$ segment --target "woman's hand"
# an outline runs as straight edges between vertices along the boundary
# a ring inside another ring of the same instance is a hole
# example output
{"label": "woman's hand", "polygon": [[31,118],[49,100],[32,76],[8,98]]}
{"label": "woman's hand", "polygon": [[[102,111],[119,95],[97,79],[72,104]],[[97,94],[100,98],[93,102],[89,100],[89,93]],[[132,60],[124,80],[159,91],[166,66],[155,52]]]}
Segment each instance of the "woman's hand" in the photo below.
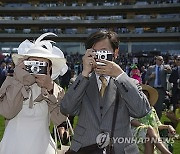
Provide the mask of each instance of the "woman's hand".
{"label": "woman's hand", "polygon": [[22,57],[24,58],[20,58],[19,57],[18,62],[16,66],[18,66],[20,68],[25,69],[24,61],[28,59],[28,57],[26,56]]}
{"label": "woman's hand", "polygon": [[170,135],[170,136],[174,136],[176,133],[175,129],[170,125],[168,125],[168,131]]}
{"label": "woman's hand", "polygon": [[43,75],[45,74],[41,75],[36,75],[38,74],[34,75],[35,77],[36,82],[39,87],[44,88],[45,88],[49,91],[51,91],[53,88],[53,82],[50,76],[48,75]]}

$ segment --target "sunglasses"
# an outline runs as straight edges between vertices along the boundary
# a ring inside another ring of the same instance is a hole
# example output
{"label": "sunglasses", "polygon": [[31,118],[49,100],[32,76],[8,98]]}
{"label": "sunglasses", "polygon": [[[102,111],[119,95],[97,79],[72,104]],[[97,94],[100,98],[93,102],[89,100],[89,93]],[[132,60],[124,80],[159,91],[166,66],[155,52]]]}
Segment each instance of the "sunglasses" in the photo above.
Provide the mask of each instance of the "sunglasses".
{"label": "sunglasses", "polygon": [[162,59],[158,59],[156,60],[163,61],[163,59]]}

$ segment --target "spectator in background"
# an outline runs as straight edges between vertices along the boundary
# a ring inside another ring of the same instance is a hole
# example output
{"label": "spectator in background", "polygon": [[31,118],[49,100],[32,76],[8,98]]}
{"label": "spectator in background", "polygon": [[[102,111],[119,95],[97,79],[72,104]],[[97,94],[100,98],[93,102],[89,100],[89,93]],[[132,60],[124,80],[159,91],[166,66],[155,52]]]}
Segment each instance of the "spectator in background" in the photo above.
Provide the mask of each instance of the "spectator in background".
{"label": "spectator in background", "polygon": [[171,74],[169,78],[169,82],[172,83],[173,83],[172,94],[171,103],[172,101],[173,107],[173,111],[177,110],[176,109],[177,104],[180,99],[180,56],[177,56],[175,60],[175,63],[176,67],[174,68],[173,69]]}
{"label": "spectator in background", "polygon": [[7,76],[13,76],[15,66],[13,62],[9,62],[7,66]]}
{"label": "spectator in background", "polygon": [[165,96],[167,88],[167,83],[166,81],[167,73],[171,73],[171,67],[168,65],[164,65],[164,61],[162,56],[159,56],[155,57],[155,63],[157,64],[153,65],[149,66],[149,67],[146,74],[146,81],[150,86],[155,88],[158,92],[159,98],[158,96],[158,100],[154,107],[155,107],[158,117],[161,118],[162,114],[163,107],[163,103],[165,99]]}
{"label": "spectator in background", "polygon": [[7,68],[6,70],[7,67],[5,62],[3,61],[0,66],[0,88],[1,86],[5,80],[7,75]]}
{"label": "spectator in background", "polygon": [[0,50],[0,63],[4,60],[4,56],[2,54]]}
{"label": "spectator in background", "polygon": [[144,65],[142,66],[141,67],[141,74],[142,84],[145,84],[145,78],[147,70]]}
{"label": "spectator in background", "polygon": [[131,63],[128,63],[125,68],[125,71],[128,76],[130,76],[131,69],[130,64]]}
{"label": "spectator in background", "polygon": [[62,76],[60,76],[60,84],[65,91],[68,89],[69,84],[71,77],[71,69],[68,65],[68,69],[66,73]]}
{"label": "spectator in background", "polygon": [[[163,153],[164,154],[171,154],[171,153],[165,146],[160,138],[159,134],[159,130],[166,129],[168,130],[170,134],[175,135],[176,132],[174,128],[170,125],[165,125],[161,123],[158,117],[154,108],[153,107],[156,102],[157,102],[158,98],[158,94],[157,90],[147,85],[142,85],[142,90],[146,95],[150,103],[151,107],[151,111],[145,116],[139,119],[137,119],[131,118],[132,131],[134,136],[137,139],[144,139],[145,143],[145,144],[142,143],[138,145],[140,153],[145,154],[155,154],[157,153],[157,149]],[[149,138],[149,140],[146,140],[146,138]],[[156,147],[153,146],[155,145]]]}
{"label": "spectator in background", "polygon": [[71,73],[71,78],[69,84],[70,85],[72,85],[76,79],[77,77],[77,76],[74,70],[72,70]]}
{"label": "spectator in background", "polygon": [[[171,121],[176,129],[177,134],[179,134],[180,135],[180,100],[179,100],[177,105],[176,108],[175,112],[170,111],[166,113],[167,116]],[[180,138],[180,136],[178,136],[179,140]]]}
{"label": "spectator in background", "polygon": [[137,66],[138,65],[134,64],[131,66],[130,77],[139,81],[139,83],[142,83],[141,75],[140,71]]}

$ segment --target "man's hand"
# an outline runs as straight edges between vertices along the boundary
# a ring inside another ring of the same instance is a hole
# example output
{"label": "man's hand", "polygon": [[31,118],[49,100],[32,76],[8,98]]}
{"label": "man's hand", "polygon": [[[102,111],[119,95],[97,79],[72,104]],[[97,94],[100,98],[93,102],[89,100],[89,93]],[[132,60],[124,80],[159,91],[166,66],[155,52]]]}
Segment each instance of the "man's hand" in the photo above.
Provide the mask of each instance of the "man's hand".
{"label": "man's hand", "polygon": [[165,65],[164,67],[164,71],[168,72],[166,73],[171,73],[172,70],[170,66],[169,65]]}
{"label": "man's hand", "polygon": [[94,52],[93,53],[93,49],[87,49],[87,50],[85,54],[82,59],[83,59],[83,68],[82,75],[86,77],[90,76],[89,75],[93,70],[96,66],[95,56],[96,56]]}
{"label": "man's hand", "polygon": [[49,91],[51,91],[53,88],[53,82],[50,76],[48,75],[34,75],[35,77],[36,82],[39,87],[44,88],[45,88]]}
{"label": "man's hand", "polygon": [[106,65],[97,65],[95,69],[95,72],[98,74],[103,75],[107,75],[112,77],[116,77],[120,75],[120,74],[124,72],[121,68],[120,66],[115,63],[111,61],[103,60],[97,60],[95,61],[103,63]]}
{"label": "man's hand", "polygon": [[149,76],[150,79],[154,79],[155,77],[155,72],[151,72],[153,73]]}

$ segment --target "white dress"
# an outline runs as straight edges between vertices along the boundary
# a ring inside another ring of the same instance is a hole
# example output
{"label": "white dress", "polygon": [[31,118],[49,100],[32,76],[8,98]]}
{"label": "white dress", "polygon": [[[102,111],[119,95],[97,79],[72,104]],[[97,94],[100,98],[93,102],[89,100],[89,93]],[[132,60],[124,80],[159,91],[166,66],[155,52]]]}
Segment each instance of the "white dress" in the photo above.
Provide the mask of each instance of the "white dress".
{"label": "white dress", "polygon": [[[3,138],[0,144],[0,154],[55,154],[55,144],[50,134],[49,129],[49,119],[48,106],[46,102],[44,101],[38,102],[34,102],[33,108],[29,108],[29,99],[27,99],[23,104],[22,109],[14,118],[10,120],[5,130]],[[42,89],[38,87],[36,83],[31,86],[32,91],[28,95],[32,97],[31,99],[35,100],[39,95]]]}

